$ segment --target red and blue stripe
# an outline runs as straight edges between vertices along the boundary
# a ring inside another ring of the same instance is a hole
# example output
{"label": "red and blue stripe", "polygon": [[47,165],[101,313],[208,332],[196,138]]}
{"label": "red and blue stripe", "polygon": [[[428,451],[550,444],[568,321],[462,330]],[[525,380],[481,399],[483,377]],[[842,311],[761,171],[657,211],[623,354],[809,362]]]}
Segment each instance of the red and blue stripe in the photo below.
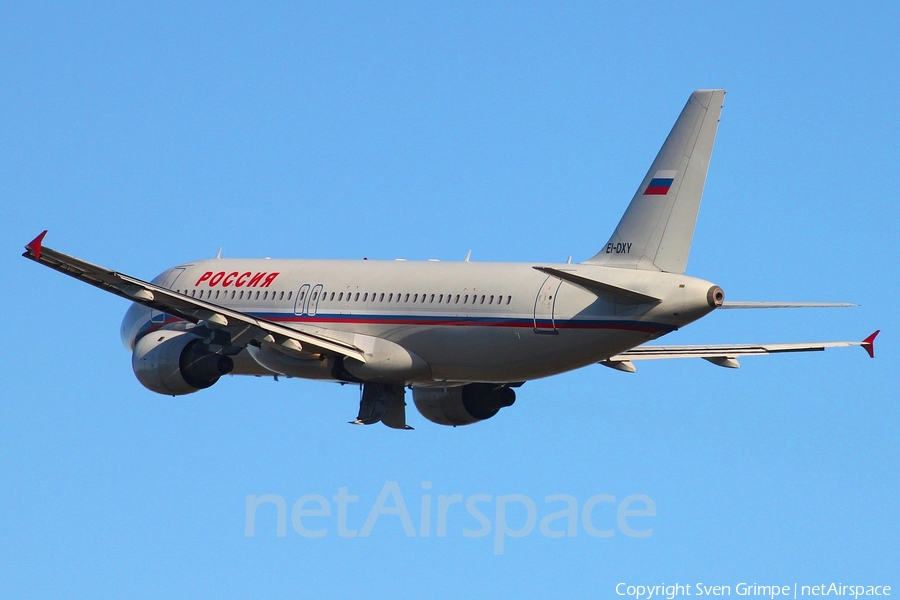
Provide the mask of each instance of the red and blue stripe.
{"label": "red and blue stripe", "polygon": [[[263,312],[247,312],[249,316],[269,321],[288,325],[292,323],[324,325],[382,325],[448,327],[491,327],[553,329],[565,330],[578,329],[637,331],[648,333],[667,333],[677,329],[674,326],[651,322],[611,319],[548,319],[493,317],[415,315],[339,314],[297,315],[293,313]],[[166,314],[165,323],[146,322],[138,334],[139,337],[181,320]]]}
{"label": "red and blue stripe", "polygon": [[666,195],[675,179],[671,177],[653,177],[644,192],[644,195]]}

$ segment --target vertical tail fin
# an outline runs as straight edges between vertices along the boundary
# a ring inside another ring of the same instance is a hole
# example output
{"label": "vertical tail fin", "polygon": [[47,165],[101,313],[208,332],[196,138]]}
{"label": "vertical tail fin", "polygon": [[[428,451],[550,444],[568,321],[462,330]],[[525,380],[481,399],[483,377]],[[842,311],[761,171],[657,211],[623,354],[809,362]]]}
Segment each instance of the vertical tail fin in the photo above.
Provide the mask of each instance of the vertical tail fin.
{"label": "vertical tail fin", "polygon": [[725,90],[697,90],[692,94],[610,239],[603,249],[585,263],[614,267],[684,273],[690,249],[700,203],[724,98]]}

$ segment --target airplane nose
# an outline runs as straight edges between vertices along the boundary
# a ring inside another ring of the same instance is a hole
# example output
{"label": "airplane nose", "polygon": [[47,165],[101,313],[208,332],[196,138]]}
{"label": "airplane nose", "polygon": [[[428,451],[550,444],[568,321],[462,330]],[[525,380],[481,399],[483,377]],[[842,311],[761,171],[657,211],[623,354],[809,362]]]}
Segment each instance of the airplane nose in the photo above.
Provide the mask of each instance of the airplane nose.
{"label": "airplane nose", "polygon": [[722,306],[725,298],[724,291],[719,286],[713,285],[715,286],[710,287],[707,294],[707,301],[710,307],[715,308]]}

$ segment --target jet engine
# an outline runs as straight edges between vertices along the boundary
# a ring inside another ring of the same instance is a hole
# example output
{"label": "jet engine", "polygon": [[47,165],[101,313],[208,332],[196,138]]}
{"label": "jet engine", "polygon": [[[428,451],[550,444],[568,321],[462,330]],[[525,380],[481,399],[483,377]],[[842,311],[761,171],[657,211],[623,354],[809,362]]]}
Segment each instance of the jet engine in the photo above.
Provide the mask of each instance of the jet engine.
{"label": "jet engine", "polygon": [[515,391],[504,385],[480,383],[473,383],[462,386],[443,388],[413,388],[413,397],[416,407],[425,418],[437,424],[454,426],[470,424],[494,417],[501,408],[511,406],[515,401]]}
{"label": "jet engine", "polygon": [[140,383],[150,390],[161,394],[174,396],[192,393],[209,387],[216,383],[220,376],[231,372],[235,367],[231,357],[212,352],[201,338],[185,331],[160,331],[145,335],[135,346],[132,359],[133,370]]}

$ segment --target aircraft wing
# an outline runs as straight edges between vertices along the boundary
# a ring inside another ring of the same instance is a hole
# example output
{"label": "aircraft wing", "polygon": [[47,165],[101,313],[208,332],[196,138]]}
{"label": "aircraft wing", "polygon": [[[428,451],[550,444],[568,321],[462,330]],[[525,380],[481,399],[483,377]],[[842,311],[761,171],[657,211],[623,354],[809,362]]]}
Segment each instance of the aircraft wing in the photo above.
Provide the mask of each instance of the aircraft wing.
{"label": "aircraft wing", "polygon": [[246,345],[252,342],[275,342],[295,351],[301,349],[309,351],[349,357],[365,363],[366,359],[362,350],[351,344],[337,339],[288,327],[206,301],[193,298],[141,280],[82,260],[42,246],[46,230],[26,246],[26,251],[23,256],[65,274],[126,299],[194,323],[204,324],[211,329],[227,330],[232,336],[232,343],[236,345]]}
{"label": "aircraft wing", "polygon": [[880,330],[875,332],[862,341],[843,341],[800,343],[762,344],[702,345],[664,346],[640,346],[611,357],[599,364],[631,373],[636,370],[631,361],[638,360],[670,359],[681,358],[703,358],[716,365],[731,368],[739,368],[738,357],[742,356],[761,355],[788,352],[822,351],[827,348],[857,346],[863,347],[870,357],[874,358],[874,341]]}

